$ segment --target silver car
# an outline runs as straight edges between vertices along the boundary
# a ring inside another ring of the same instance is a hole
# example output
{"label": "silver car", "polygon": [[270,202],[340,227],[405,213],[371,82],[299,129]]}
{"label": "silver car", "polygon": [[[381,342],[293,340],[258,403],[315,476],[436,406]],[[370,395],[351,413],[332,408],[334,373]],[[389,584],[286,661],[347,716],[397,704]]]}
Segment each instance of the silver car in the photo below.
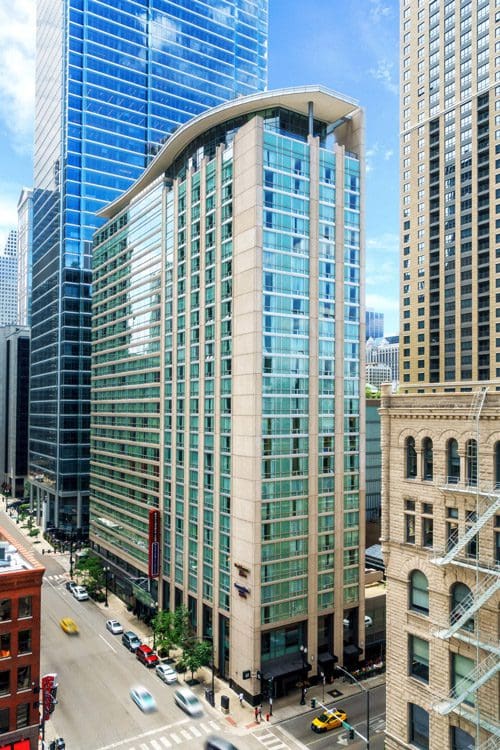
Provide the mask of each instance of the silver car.
{"label": "silver car", "polygon": [[180,688],[175,691],[174,696],[175,703],[182,709],[191,716],[195,717],[203,715],[203,708],[201,702],[191,690],[187,688]]}
{"label": "silver car", "polygon": [[159,678],[164,682],[168,684],[176,683],[178,679],[176,671],[166,664],[160,664],[156,666],[155,671]]}

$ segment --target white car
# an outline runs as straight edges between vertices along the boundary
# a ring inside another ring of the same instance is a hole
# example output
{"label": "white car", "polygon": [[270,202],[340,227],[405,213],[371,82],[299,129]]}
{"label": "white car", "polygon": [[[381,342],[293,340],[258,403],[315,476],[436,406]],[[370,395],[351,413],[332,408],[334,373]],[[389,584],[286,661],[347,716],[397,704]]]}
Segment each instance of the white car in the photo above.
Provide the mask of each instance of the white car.
{"label": "white car", "polygon": [[89,596],[87,591],[85,587],[83,586],[75,586],[73,589],[73,596],[79,601],[84,601],[89,599]]}
{"label": "white car", "polygon": [[106,621],[106,628],[114,635],[123,633],[123,627],[120,622],[115,619],[111,619]]}
{"label": "white car", "polygon": [[191,690],[187,688],[180,688],[175,691],[174,696],[175,703],[182,709],[191,716],[195,717],[203,715],[203,708],[201,702]]}
{"label": "white car", "polygon": [[159,678],[164,682],[168,684],[176,683],[178,679],[176,671],[166,664],[160,664],[156,666],[155,671]]}
{"label": "white car", "polygon": [[145,687],[138,685],[130,689],[130,696],[143,713],[149,713],[157,710],[156,701],[152,695]]}

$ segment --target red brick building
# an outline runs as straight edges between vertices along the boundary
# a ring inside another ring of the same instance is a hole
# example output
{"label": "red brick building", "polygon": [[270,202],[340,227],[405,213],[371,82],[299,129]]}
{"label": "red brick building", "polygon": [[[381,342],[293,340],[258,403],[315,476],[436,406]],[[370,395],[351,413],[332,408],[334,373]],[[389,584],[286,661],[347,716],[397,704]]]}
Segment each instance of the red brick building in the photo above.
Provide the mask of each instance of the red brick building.
{"label": "red brick building", "polygon": [[0,528],[0,750],[37,750],[39,736],[41,691],[39,691],[40,679],[40,642],[41,590],[44,567],[28,552],[21,547],[5,530]]}

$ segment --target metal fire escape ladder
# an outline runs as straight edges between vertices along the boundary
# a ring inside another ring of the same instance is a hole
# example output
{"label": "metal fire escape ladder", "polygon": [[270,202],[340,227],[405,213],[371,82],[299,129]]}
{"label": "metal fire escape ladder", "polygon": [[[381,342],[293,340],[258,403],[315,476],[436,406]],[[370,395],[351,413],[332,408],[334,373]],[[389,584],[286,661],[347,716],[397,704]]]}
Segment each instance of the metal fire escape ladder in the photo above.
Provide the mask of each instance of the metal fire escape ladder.
{"label": "metal fire escape ladder", "polygon": [[435,633],[436,637],[443,639],[447,639],[454,635],[459,629],[463,627],[466,623],[500,587],[500,576],[496,574],[492,574],[481,581],[450,613],[450,627],[440,630]]}
{"label": "metal fire escape ladder", "polygon": [[482,500],[482,507],[479,508],[479,514],[475,510],[468,515],[468,520],[474,518],[476,519],[468,528],[465,534],[457,540],[443,557],[437,557],[431,561],[440,566],[448,564],[453,561],[464,547],[469,544],[478,532],[494,515],[500,511],[500,494],[489,494]]}
{"label": "metal fire escape ladder", "polygon": [[464,702],[471,693],[477,693],[478,689],[496,674],[500,669],[500,661],[495,653],[491,653],[483,660],[464,678],[458,682],[451,691],[447,699],[435,705],[434,708],[440,715],[447,715],[459,705]]}

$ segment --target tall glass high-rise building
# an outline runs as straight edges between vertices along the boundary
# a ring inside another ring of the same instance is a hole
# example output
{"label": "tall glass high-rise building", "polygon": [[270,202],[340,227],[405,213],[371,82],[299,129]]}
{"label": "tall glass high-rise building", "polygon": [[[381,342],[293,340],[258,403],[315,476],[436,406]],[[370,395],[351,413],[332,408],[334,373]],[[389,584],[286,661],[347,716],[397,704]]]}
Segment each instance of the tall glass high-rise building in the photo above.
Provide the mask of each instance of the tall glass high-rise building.
{"label": "tall glass high-rise building", "polygon": [[263,89],[266,85],[267,0],[221,0],[206,2],[191,0],[125,0],[118,5],[114,0],[39,0],[37,23],[36,118],[34,168],[30,464],[33,498],[44,526],[52,524],[65,530],[88,527],[91,255],[92,235],[99,222],[95,212],[126,190],[141,173],[166,137],[190,117],[226,100]]}
{"label": "tall glass high-rise building", "polygon": [[[96,232],[93,259],[90,542],[107,563],[111,587],[147,619],[157,610],[185,605],[198,636],[214,638],[215,663],[221,674],[257,697],[263,688],[255,676],[259,669],[280,695],[312,669],[331,675],[334,661],[355,660],[365,645],[363,598],[364,500],[364,380],[361,344],[364,340],[363,273],[363,113],[355,101],[313,86],[244,97],[211,110],[178,129],[136,185],[103,211],[109,222]],[[244,671],[253,677],[242,684]]]}

